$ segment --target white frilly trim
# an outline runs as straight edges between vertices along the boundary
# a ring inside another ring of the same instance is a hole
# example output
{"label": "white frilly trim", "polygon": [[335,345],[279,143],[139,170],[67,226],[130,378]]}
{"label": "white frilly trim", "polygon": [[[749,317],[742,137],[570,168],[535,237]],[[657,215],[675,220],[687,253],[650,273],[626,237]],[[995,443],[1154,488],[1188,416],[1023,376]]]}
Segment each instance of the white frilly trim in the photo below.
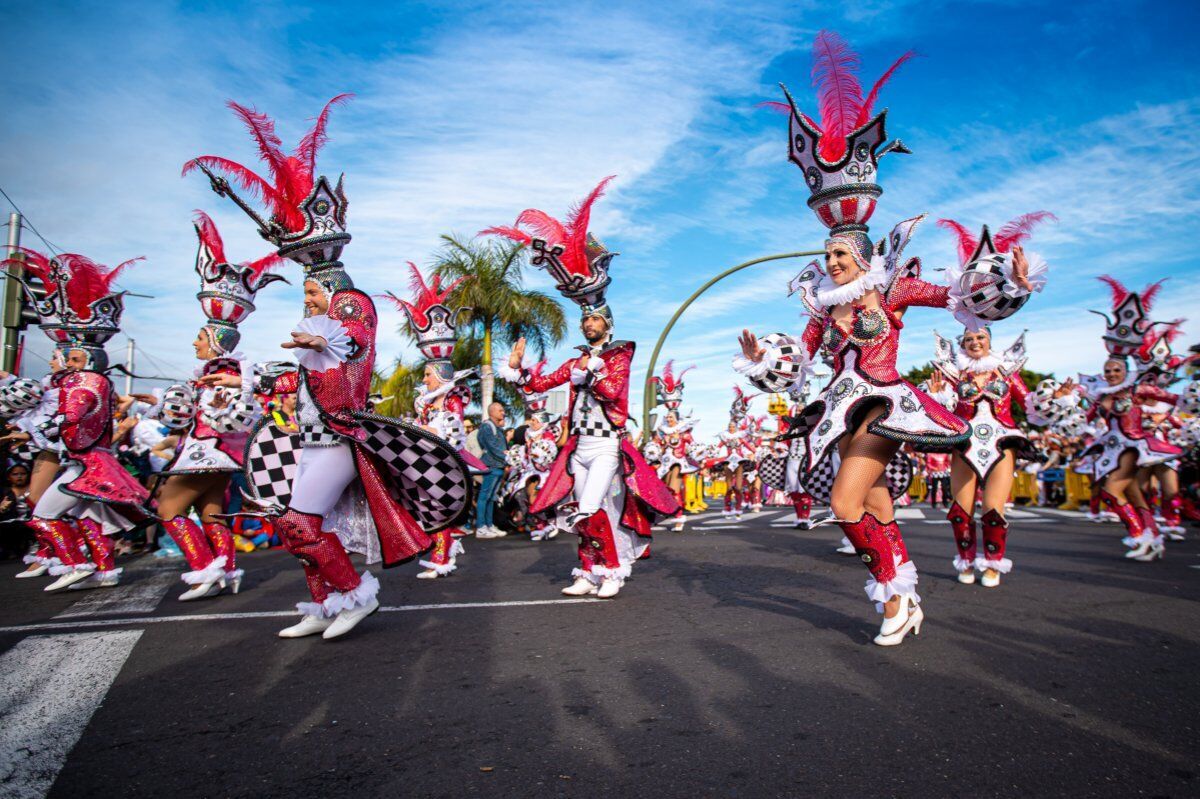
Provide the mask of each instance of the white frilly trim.
{"label": "white frilly trim", "polygon": [[954,569],[958,572],[964,572],[973,569],[979,558],[973,559],[966,559],[960,556],[956,556],[953,560]]}
{"label": "white frilly trim", "polygon": [[760,378],[767,374],[772,358],[778,361],[778,350],[774,351],[770,348],[766,348],[766,354],[757,362],[751,360],[741,353],[734,356],[732,364],[735,371],[748,378]]}
{"label": "white frilly trim", "polygon": [[181,580],[190,585],[197,585],[208,582],[215,582],[225,575],[225,566],[228,559],[224,556],[218,556],[207,566],[202,569],[181,573]]}
{"label": "white frilly trim", "polygon": [[123,567],[118,567],[108,571],[95,571],[90,579],[98,581],[113,578],[119,579],[123,572]]}
{"label": "white frilly trim", "polygon": [[311,616],[320,619],[330,618],[333,615],[326,611],[322,604],[315,602],[298,602],[296,606],[297,611],[304,616]]}
{"label": "white frilly trim", "polygon": [[883,613],[883,604],[894,597],[902,595],[909,595],[915,604],[922,601],[916,592],[916,588],[919,578],[915,565],[911,560],[901,564],[897,555],[896,560],[896,575],[890,582],[880,583],[872,577],[866,581],[864,589],[870,601],[875,602],[877,612]]}
{"label": "white frilly trim", "polygon": [[331,593],[322,604],[327,614],[334,615],[346,610],[352,610],[367,605],[377,596],[380,586],[379,582],[370,571],[364,571],[361,576],[360,584],[350,591]]}
{"label": "white frilly trim", "polygon": [[507,361],[502,361],[496,370],[497,375],[506,381],[516,383],[521,379],[522,373],[521,369],[515,369],[509,366]]}
{"label": "white frilly trim", "polygon": [[871,260],[869,270],[852,281],[838,286],[828,274],[823,275],[816,288],[816,301],[825,308],[853,302],[861,298],[867,291],[885,287],[889,279],[882,256],[874,256]]}
{"label": "white frilly trim", "polygon": [[1144,530],[1139,536],[1126,536],[1122,538],[1122,544],[1129,548],[1135,548],[1146,542],[1153,543],[1156,539],[1162,536],[1156,537],[1152,531],[1148,530]]}
{"label": "white frilly trim", "polygon": [[613,579],[617,580],[623,584],[624,580],[630,577],[632,569],[631,564],[625,564],[615,568],[611,568],[597,565],[592,565],[592,574],[594,578],[609,579]]}
{"label": "white frilly trim", "polygon": [[1011,571],[1013,564],[1011,560],[1007,558],[995,559],[989,559],[980,555],[975,561],[975,568],[980,571],[991,569],[1003,574],[1007,574]]}
{"label": "white frilly trim", "polygon": [[955,359],[956,364],[960,371],[971,372],[990,372],[1000,368],[1004,363],[997,355],[990,354],[978,359],[972,358],[964,353],[956,353]]}
{"label": "white frilly trim", "polygon": [[598,586],[600,583],[600,577],[592,572],[584,570],[580,568],[575,568],[572,572],[571,577],[577,579],[581,577]]}
{"label": "white frilly trim", "polygon": [[450,561],[445,564],[436,564],[430,561],[422,560],[418,561],[419,565],[435,572],[440,576],[444,576],[456,571],[457,565],[452,555]]}
{"label": "white frilly trim", "polygon": [[48,573],[52,576],[60,576],[74,572],[94,572],[97,566],[93,563],[85,563],[72,566],[60,563],[49,566]]}
{"label": "white frilly trim", "polygon": [[224,571],[223,576],[228,580],[241,579],[244,575],[244,569],[233,569]]}
{"label": "white frilly trim", "polygon": [[326,371],[339,365],[345,361],[351,350],[351,339],[347,330],[341,323],[331,319],[326,315],[315,315],[302,320],[293,331],[321,337],[326,341],[326,348],[320,352],[309,349],[298,349],[297,360],[301,366],[310,371],[317,372]]}
{"label": "white frilly trim", "polygon": [[31,554],[27,554],[23,556],[23,563],[30,565],[37,564],[50,566],[54,565],[51,558],[46,558]]}

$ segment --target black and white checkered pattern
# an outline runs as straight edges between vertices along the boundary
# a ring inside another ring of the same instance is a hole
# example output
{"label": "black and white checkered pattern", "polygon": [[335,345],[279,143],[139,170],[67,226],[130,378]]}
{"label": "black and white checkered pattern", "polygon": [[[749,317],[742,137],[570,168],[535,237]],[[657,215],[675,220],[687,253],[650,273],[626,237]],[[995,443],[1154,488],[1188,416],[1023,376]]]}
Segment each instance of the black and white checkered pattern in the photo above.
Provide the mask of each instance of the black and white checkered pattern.
{"label": "black and white checkered pattern", "polygon": [[586,418],[580,423],[572,426],[572,435],[610,438],[619,438],[621,434],[606,423],[592,418]]}
{"label": "black and white checkered pattern", "polygon": [[461,522],[469,512],[473,484],[469,469],[456,450],[447,442],[409,423],[371,414],[355,414],[369,436],[363,445],[383,462],[402,490],[397,499],[427,531],[435,531]]}
{"label": "black and white checkered pattern", "polygon": [[760,461],[758,467],[758,473],[764,485],[780,491],[784,490],[787,464],[787,458],[780,456],[769,456]]}
{"label": "black and white checkered pattern", "polygon": [[1006,294],[1004,288],[1011,285],[1004,265],[1004,256],[999,253],[988,256],[983,256],[965,266],[960,280],[964,296],[963,305],[978,317],[986,321],[1000,321],[1012,315],[1028,301],[1028,295],[1016,297]]}
{"label": "black and white checkered pattern", "polygon": [[290,501],[292,481],[296,473],[301,446],[299,433],[284,430],[277,426],[270,416],[261,419],[251,431],[245,450],[244,469],[250,495],[267,505],[276,504],[286,507]]}
{"label": "black and white checkered pattern", "polygon": [[[472,480],[467,467],[457,452],[448,443],[409,423],[372,414],[355,414],[368,436],[361,446],[381,461],[386,470],[383,476],[394,484],[396,499],[428,533],[463,522],[469,510],[472,493]],[[288,505],[301,449],[301,433],[279,429],[268,416],[263,418],[252,431],[247,445],[244,469],[251,496],[265,504]]]}
{"label": "black and white checkered pattern", "polygon": [[331,447],[336,446],[346,439],[323,425],[300,425],[299,444],[304,447]]}
{"label": "black and white checkered pattern", "polygon": [[[833,485],[836,473],[833,467],[833,457],[826,457],[810,472],[802,476],[802,486],[821,504],[829,504]],[[908,458],[898,451],[885,467],[885,476],[891,497],[895,499],[906,493],[911,485],[912,477],[912,466]]]}
{"label": "black and white checkered pattern", "polygon": [[802,343],[793,337],[783,334],[773,333],[764,337],[761,342],[764,347],[777,352],[778,357],[771,359],[766,375],[756,378],[750,378],[750,382],[761,390],[770,393],[780,393],[785,391],[800,379],[804,370],[804,364],[809,361]]}

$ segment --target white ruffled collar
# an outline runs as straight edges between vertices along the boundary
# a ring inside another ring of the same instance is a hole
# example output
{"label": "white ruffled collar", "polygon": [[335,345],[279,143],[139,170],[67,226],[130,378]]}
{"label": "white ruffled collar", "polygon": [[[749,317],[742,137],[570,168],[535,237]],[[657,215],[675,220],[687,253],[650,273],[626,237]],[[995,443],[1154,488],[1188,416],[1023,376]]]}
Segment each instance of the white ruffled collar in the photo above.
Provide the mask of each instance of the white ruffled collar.
{"label": "white ruffled collar", "polygon": [[1132,386],[1137,380],[1137,374],[1132,371],[1127,371],[1127,376],[1121,383],[1114,385],[1110,385],[1105,382],[1102,374],[1098,375],[1088,376],[1087,381],[1088,392],[1094,396],[1104,396],[1119,392]]}
{"label": "white ruffled collar", "polygon": [[859,299],[871,290],[881,288],[887,284],[887,275],[883,259],[877,256],[872,258],[870,269],[849,283],[838,286],[828,274],[824,274],[817,286],[815,294],[818,303],[826,308],[853,302]]}
{"label": "white ruffled collar", "polygon": [[978,359],[972,358],[964,353],[959,352],[956,356],[956,365],[960,372],[989,372],[1001,369],[1005,366],[1004,362],[994,354],[990,354]]}

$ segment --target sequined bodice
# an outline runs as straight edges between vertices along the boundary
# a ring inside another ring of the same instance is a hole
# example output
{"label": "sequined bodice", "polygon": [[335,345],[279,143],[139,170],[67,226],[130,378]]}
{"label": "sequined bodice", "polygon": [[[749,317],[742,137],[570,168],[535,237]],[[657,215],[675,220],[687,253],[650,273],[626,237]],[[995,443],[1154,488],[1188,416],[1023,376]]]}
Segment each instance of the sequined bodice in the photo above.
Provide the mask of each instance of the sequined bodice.
{"label": "sequined bodice", "polygon": [[1002,400],[1009,394],[1009,383],[995,372],[981,385],[976,381],[974,373],[965,373],[957,384],[956,393],[960,400],[971,403],[977,402],[981,399]]}
{"label": "sequined bodice", "polygon": [[852,307],[852,317],[848,331],[839,325],[831,315],[825,318],[822,336],[822,349],[833,358],[835,370],[839,371],[843,368],[847,349],[852,346],[862,353],[857,362],[860,369],[875,380],[890,381],[900,378],[895,368],[899,342],[899,330],[903,325],[897,317],[882,308],[869,309],[858,305]]}

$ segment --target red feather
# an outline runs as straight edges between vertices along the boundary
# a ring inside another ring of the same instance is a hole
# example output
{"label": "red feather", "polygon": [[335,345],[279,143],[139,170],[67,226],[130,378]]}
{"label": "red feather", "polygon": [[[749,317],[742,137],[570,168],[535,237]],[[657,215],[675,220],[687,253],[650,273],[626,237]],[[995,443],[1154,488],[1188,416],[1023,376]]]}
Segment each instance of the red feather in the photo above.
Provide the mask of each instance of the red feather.
{"label": "red feather", "polygon": [[212,254],[218,263],[225,262],[226,258],[222,238],[212,219],[204,212],[197,209],[194,213],[194,223],[196,227],[198,236],[202,243]]}
{"label": "red feather", "polygon": [[1130,293],[1128,289],[1118,280],[1108,275],[1102,275],[1098,279],[1110,288],[1112,299],[1112,304],[1114,308],[1122,304],[1128,297]]}
{"label": "red feather", "polygon": [[863,100],[861,89],[856,73],[859,65],[859,58],[837,34],[831,31],[822,31],[817,35],[814,45],[814,61],[812,71],[813,85],[817,88],[822,135],[819,145],[820,153],[827,161],[835,161],[844,155],[846,147],[845,136],[853,131]]}
{"label": "red feather", "polygon": [[260,199],[269,206],[274,214],[279,215],[281,210],[287,208],[287,200],[274,186],[248,168],[238,163],[222,157],[208,155],[195,158],[185,163],[181,175],[186,175],[194,169],[201,165],[232,178],[253,198]]}
{"label": "red feather", "polygon": [[526,209],[517,218],[516,223],[517,227],[523,225],[532,230],[534,235],[545,240],[550,244],[566,244],[567,232],[563,225],[557,220],[542,211],[535,209]]}
{"label": "red feather", "polygon": [[70,276],[67,286],[67,301],[76,315],[85,320],[91,317],[90,304],[112,293],[112,284],[121,273],[133,264],[144,259],[141,257],[129,260],[111,269],[95,262],[87,257],[77,254],[65,253],[58,258],[68,269]]}
{"label": "red feather", "polygon": [[226,104],[242,121],[254,139],[258,149],[260,158],[267,164],[275,184],[279,186],[283,175],[287,170],[287,156],[282,150],[282,141],[275,132],[274,121],[265,114],[243,106],[231,99]]}
{"label": "red feather", "polygon": [[763,108],[767,108],[771,110],[779,112],[786,115],[789,115],[793,112],[791,106],[787,103],[775,101],[765,101],[757,104],[756,107]]}
{"label": "red feather", "polygon": [[875,82],[862,105],[857,117],[855,127],[860,127],[868,122],[872,116],[873,108],[882,87],[886,84],[901,65],[915,57],[917,52],[910,50],[897,59],[889,69]]}
{"label": "red feather", "polygon": [[1161,290],[1162,286],[1166,279],[1166,277],[1146,287],[1141,294],[1142,306],[1145,311],[1150,311],[1152,306]]}
{"label": "red feather", "polygon": [[355,96],[351,93],[342,93],[329,100],[317,118],[312,129],[302,138],[294,156],[305,165],[310,176],[315,175],[316,171],[316,156],[320,149],[329,140],[326,131],[330,111],[334,106],[344,104]]}
{"label": "red feather", "polygon": [[54,294],[58,289],[50,280],[49,276],[51,261],[49,257],[37,251],[23,247],[19,247],[18,252],[25,256],[24,260],[8,257],[3,262],[3,267],[16,266],[21,266],[31,275],[37,278],[42,285],[48,295]]}
{"label": "red feather", "polygon": [[675,379],[673,373],[673,359],[669,359],[664,366],[660,382],[669,391],[674,389],[675,383]]}
{"label": "red feather", "polygon": [[286,260],[276,254],[271,254],[257,260],[244,263],[240,265],[249,267],[252,276],[251,285],[255,285],[260,277],[265,273],[283,264]]}
{"label": "red feather", "polygon": [[958,242],[958,252],[960,263],[965,264],[974,253],[979,243],[977,238],[961,224],[954,220],[948,219],[939,219],[936,225],[952,231],[956,235]]}
{"label": "red feather", "polygon": [[510,226],[493,226],[480,231],[477,235],[481,236],[486,235],[500,235],[519,242],[526,245],[530,244],[532,240],[531,236],[518,228]]}
{"label": "red feather", "polygon": [[602,180],[589,194],[586,198],[571,209],[568,214],[566,228],[568,238],[565,244],[564,264],[572,272],[584,275],[590,274],[586,248],[586,242],[591,209],[593,205],[603,194],[607,186],[616,176],[610,175]]}
{"label": "red feather", "polygon": [[998,252],[1004,253],[1009,251],[1012,247],[1018,245],[1028,238],[1035,226],[1041,222],[1047,220],[1057,221],[1057,217],[1053,213],[1046,211],[1038,211],[1023,215],[1009,222],[998,230],[993,238],[993,242]]}

